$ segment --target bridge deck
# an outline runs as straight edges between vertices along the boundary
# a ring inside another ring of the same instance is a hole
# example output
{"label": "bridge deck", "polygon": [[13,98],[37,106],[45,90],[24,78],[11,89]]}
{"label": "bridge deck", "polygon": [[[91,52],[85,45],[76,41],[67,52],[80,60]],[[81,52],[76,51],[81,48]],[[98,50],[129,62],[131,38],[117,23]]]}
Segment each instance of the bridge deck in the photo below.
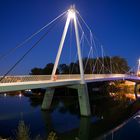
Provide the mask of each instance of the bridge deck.
{"label": "bridge deck", "polygon": [[[80,84],[80,75],[58,75],[56,80],[49,80],[51,79],[51,75],[29,75],[27,76],[8,76],[3,79],[0,83],[0,92],[16,91],[19,90],[33,89],[40,88],[54,87],[63,86],[71,85]],[[140,82],[140,78],[135,76],[126,75],[122,74],[89,74],[85,75],[85,82],[87,83],[92,82],[96,82],[101,81],[99,82],[106,81],[125,80],[136,82]]]}

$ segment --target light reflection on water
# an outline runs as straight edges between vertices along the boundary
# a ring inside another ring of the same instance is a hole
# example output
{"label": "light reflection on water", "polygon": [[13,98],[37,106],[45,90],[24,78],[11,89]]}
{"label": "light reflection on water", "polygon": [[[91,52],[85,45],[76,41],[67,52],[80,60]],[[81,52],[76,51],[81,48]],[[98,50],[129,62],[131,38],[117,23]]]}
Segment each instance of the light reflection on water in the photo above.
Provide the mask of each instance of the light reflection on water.
{"label": "light reflection on water", "polygon": [[121,124],[116,127],[110,131],[108,132],[103,135],[102,135],[95,139],[98,140],[140,140],[140,111],[138,111],[138,112],[128,119],[126,120]]}
{"label": "light reflection on water", "polygon": [[[13,136],[15,135],[15,131],[17,128],[18,124],[20,120],[24,120],[25,124],[29,125],[31,135],[33,137],[39,134],[43,137],[48,135],[49,132],[53,130],[54,131],[58,134],[61,139],[63,140],[67,139],[67,140],[71,139],[75,140],[76,137],[80,139],[81,140],[85,140],[96,139],[92,136],[96,136],[98,132],[95,132],[103,128],[103,127],[99,122],[100,129],[97,124],[97,127],[91,126],[91,124],[95,124],[103,119],[104,120],[100,113],[100,117],[94,116],[88,118],[84,117],[80,117],[79,114],[71,111],[69,111],[73,109],[68,109],[63,102],[59,102],[55,105],[53,110],[50,111],[52,112],[47,112],[41,111],[39,103],[38,105],[33,105],[29,97],[20,96],[9,96],[1,95],[0,98],[0,136],[6,137]],[[125,139],[130,140],[134,138],[135,140],[139,140],[140,128],[140,112],[137,113],[137,114],[128,121],[116,128],[102,136],[98,137],[97,138],[97,139],[108,140],[123,140]],[[116,116],[111,116],[114,117]],[[132,133],[127,133],[130,132]]]}
{"label": "light reflection on water", "polygon": [[54,109],[51,113],[47,112],[41,111],[40,106],[34,107],[33,108],[30,104],[29,98],[28,97],[10,96],[1,96],[0,99],[0,124],[0,135],[5,137],[6,136],[12,136],[14,131],[18,128],[17,127],[19,120],[24,120],[26,125],[27,124],[30,128],[30,131],[33,136],[35,136],[38,134],[42,135],[44,136],[48,134],[48,132],[52,131],[52,130],[58,133],[62,134],[72,130],[72,129],[76,129],[79,128],[80,123],[80,119],[79,115],[71,114],[68,110],[64,113],[60,111],[64,106],[64,104],[60,102],[58,104],[55,110]]}

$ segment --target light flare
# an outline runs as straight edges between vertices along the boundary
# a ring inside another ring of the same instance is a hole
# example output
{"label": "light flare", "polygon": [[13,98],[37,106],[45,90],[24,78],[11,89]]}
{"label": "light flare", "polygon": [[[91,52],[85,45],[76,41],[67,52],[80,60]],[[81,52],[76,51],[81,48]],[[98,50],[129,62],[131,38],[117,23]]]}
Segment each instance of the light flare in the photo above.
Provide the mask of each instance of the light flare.
{"label": "light flare", "polygon": [[75,11],[76,10],[72,8],[68,10],[68,16],[70,19],[74,19],[76,16]]}

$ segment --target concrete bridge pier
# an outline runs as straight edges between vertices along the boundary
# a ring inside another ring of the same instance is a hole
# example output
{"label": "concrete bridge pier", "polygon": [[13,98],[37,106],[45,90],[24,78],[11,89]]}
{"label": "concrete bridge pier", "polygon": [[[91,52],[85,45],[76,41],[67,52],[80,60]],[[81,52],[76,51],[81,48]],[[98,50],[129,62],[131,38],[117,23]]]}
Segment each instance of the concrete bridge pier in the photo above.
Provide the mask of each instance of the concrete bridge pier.
{"label": "concrete bridge pier", "polygon": [[80,112],[82,116],[90,116],[91,114],[90,108],[89,99],[88,91],[87,84],[82,84],[78,85],[78,97],[80,109]]}
{"label": "concrete bridge pier", "polygon": [[50,108],[52,101],[55,89],[53,88],[47,88],[45,93],[44,98],[43,100],[41,109],[43,110],[47,110],[50,109]]}
{"label": "concrete bridge pier", "polygon": [[[78,91],[78,97],[80,109],[80,112],[81,116],[90,116],[91,114],[89,100],[89,98],[87,84],[81,84],[77,85],[69,86],[70,88],[77,89]],[[51,103],[53,98],[54,92],[55,89],[53,88],[47,88],[46,90],[42,104],[42,110],[46,110],[50,109]]]}
{"label": "concrete bridge pier", "polygon": [[79,102],[80,112],[81,116],[86,116],[87,117],[91,115],[91,113],[89,99],[88,91],[87,84],[80,84],[78,85],[70,86],[70,88],[77,89],[78,91],[78,98]]}

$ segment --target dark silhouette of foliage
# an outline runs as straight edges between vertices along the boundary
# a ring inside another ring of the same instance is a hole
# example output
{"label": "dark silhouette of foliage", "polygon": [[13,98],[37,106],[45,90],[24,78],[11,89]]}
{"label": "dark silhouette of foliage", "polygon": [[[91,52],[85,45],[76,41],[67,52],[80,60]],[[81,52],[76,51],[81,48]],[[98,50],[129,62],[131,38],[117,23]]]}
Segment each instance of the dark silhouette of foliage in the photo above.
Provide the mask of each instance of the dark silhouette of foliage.
{"label": "dark silhouette of foliage", "polygon": [[[54,65],[53,63],[48,63],[43,70],[43,75],[51,75]],[[57,72],[58,74],[58,71]]]}
{"label": "dark silhouette of foliage", "polygon": [[[84,72],[86,74],[93,74],[91,73],[99,74],[97,73],[104,74],[116,73],[121,74],[126,73],[129,69],[129,67],[127,61],[123,58],[119,56],[110,57],[106,56],[103,59],[102,57],[96,58],[83,58],[83,62]],[[75,61],[77,62],[72,62],[69,64],[60,64],[58,67],[56,74],[79,74],[80,72],[79,65],[79,61]],[[41,69],[42,68],[34,68],[31,70],[31,74],[34,75],[42,75],[40,74],[47,75],[51,75],[52,73],[53,68],[54,64],[52,63],[48,63],[45,67]]]}
{"label": "dark silhouette of foliage", "polygon": [[69,65],[65,64],[60,64],[58,68],[61,75],[62,74],[69,74]]}
{"label": "dark silhouette of foliage", "polygon": [[31,74],[34,75],[42,75],[43,73],[42,74],[42,69],[40,68],[34,68],[32,69],[31,70]]}
{"label": "dark silhouette of foliage", "polygon": [[[31,69],[31,73],[29,74],[34,75],[51,75],[54,65],[53,63],[49,63],[43,68],[35,68]],[[58,75],[59,72],[58,68],[56,72]]]}

